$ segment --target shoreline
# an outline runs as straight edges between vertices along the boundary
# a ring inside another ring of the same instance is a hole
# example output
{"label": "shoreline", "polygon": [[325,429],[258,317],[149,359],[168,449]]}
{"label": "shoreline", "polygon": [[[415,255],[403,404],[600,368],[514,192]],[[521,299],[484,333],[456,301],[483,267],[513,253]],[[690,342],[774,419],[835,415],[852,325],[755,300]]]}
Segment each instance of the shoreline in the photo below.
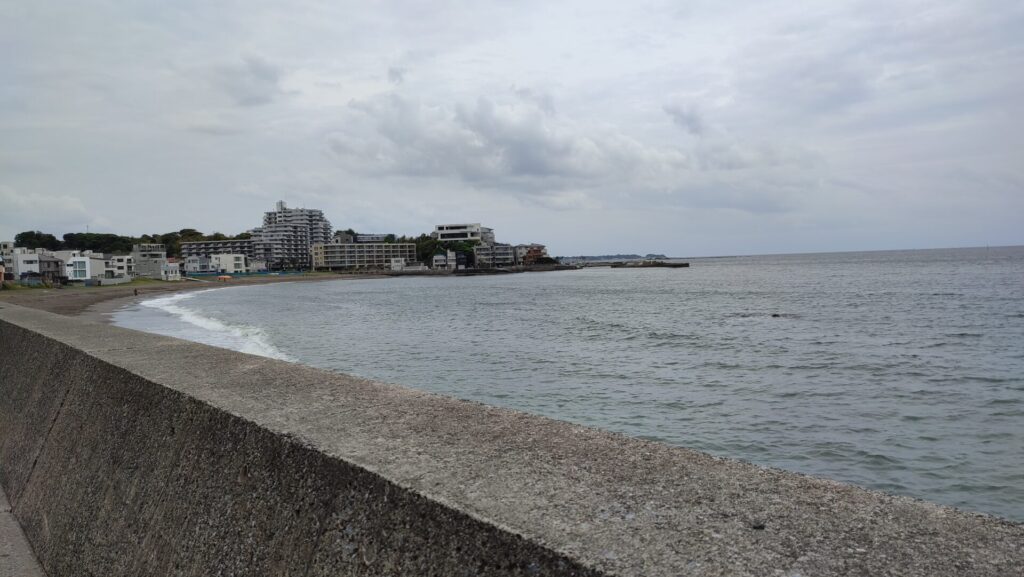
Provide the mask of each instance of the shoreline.
{"label": "shoreline", "polygon": [[[110,287],[79,287],[59,289],[27,289],[0,292],[0,301],[62,315],[81,318],[90,322],[109,324],[112,313],[127,305],[158,296],[190,291],[291,282],[317,282],[385,278],[381,275],[340,275],[316,274],[278,277],[240,278],[226,283],[189,281],[167,282],[156,281],[151,285],[122,285]],[[138,294],[133,293],[138,288]]]}

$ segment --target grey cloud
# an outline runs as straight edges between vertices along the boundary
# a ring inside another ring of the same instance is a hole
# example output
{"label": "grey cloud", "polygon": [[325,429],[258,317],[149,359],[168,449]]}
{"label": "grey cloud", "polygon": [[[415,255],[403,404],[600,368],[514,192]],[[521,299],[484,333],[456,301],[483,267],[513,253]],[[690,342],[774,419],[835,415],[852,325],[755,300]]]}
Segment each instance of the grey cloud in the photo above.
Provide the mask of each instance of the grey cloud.
{"label": "grey cloud", "polygon": [[179,115],[171,120],[177,126],[189,132],[213,136],[228,136],[242,133],[244,130],[238,118],[225,112],[201,110],[195,110]]}
{"label": "grey cloud", "polygon": [[512,89],[516,95],[525,101],[533,103],[540,110],[547,114],[556,114],[554,99],[550,93],[529,88],[517,87]]}
{"label": "grey cloud", "polygon": [[268,104],[282,95],[281,81],[283,74],[281,68],[260,57],[254,56],[247,56],[242,59],[241,63],[217,68],[215,72],[215,81],[236,104],[248,107]]}
{"label": "grey cloud", "polygon": [[[80,229],[96,206],[123,234],[184,227],[241,230],[284,193],[322,207],[338,221],[381,223],[404,214],[411,233],[422,219],[463,217],[504,223],[503,235],[526,229],[558,251],[631,250],[638,235],[686,250],[698,243],[711,252],[819,248],[792,233],[793,221],[823,231],[846,227],[850,234],[830,247],[860,249],[856,235],[870,229],[876,246],[927,238],[948,246],[962,241],[1021,242],[1019,154],[1024,146],[1024,35],[1024,4],[1007,0],[880,2],[841,0],[807,6],[779,0],[686,3],[657,0],[636,6],[610,2],[438,3],[420,6],[313,2],[299,10],[280,0],[253,0],[241,11],[215,3],[183,0],[172,9],[127,10],[118,2],[85,0],[50,4],[45,10],[0,9],[0,35],[11,49],[0,51],[0,198],[0,237],[28,228]],[[174,196],[166,211],[147,211],[142,198]],[[671,212],[687,213],[694,226],[681,231]],[[741,236],[714,232],[754,222]],[[586,211],[579,223],[556,210]],[[632,231],[612,241],[608,228]]]}
{"label": "grey cloud", "polygon": [[76,229],[83,228],[87,224],[108,224],[104,219],[95,217],[86,207],[82,201],[71,194],[46,194],[33,191],[17,190],[11,186],[0,184],[0,228],[11,231],[42,229],[54,224]]}
{"label": "grey cloud", "polygon": [[381,98],[353,103],[351,107],[357,114],[345,122],[347,130],[335,132],[329,139],[331,150],[354,170],[369,171],[379,175],[453,177],[475,186],[523,191],[558,190],[596,184],[604,180],[620,181],[625,178],[668,172],[686,163],[685,155],[677,151],[649,148],[620,134],[589,134],[567,119],[552,117],[539,106],[528,102],[498,103],[481,97],[473,104],[429,105],[394,94]]}
{"label": "grey cloud", "polygon": [[691,106],[684,106],[680,104],[668,104],[662,108],[672,119],[675,124],[691,134],[698,136],[703,135],[706,129],[705,121],[695,107]]}
{"label": "grey cloud", "polygon": [[[790,203],[771,199],[771,194],[806,178],[805,171],[822,167],[823,159],[799,146],[780,142],[743,143],[725,134],[706,136],[687,148],[649,146],[618,132],[602,130],[547,111],[532,98],[501,103],[482,97],[472,104],[430,105],[395,94],[350,104],[354,114],[343,122],[345,129],[333,132],[328,139],[330,149],[350,170],[379,177],[403,177],[444,179],[525,198],[552,209],[589,207],[643,200],[643,205],[669,201],[699,208],[723,206],[731,202],[738,210],[757,212],[780,212],[792,208]],[[758,182],[758,178],[771,176],[773,187]],[[732,172],[745,172],[743,177],[727,177]]]}

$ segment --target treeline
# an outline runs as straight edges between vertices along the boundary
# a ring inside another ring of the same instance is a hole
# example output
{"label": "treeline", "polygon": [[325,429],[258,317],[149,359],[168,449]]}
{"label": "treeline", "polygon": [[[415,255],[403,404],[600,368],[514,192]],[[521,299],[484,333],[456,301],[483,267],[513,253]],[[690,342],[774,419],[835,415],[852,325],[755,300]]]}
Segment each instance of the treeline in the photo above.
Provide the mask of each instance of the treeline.
{"label": "treeline", "polygon": [[459,253],[473,254],[473,247],[479,244],[475,241],[450,241],[442,242],[427,234],[423,234],[416,237],[410,237],[402,236],[395,239],[395,242],[402,243],[414,243],[416,246],[416,252],[417,260],[425,263],[429,263],[434,255],[449,250]]}
{"label": "treeline", "polygon": [[17,234],[14,240],[16,247],[41,248],[54,251],[61,250],[91,250],[97,253],[105,253],[122,254],[131,252],[133,244],[148,243],[165,245],[168,256],[180,257],[180,243],[209,240],[250,239],[249,233],[230,236],[217,232],[207,235],[195,229],[187,228],[179,231],[160,234],[145,234],[139,237],[125,236],[107,233],[67,233],[59,240],[55,235],[36,231],[27,231]]}

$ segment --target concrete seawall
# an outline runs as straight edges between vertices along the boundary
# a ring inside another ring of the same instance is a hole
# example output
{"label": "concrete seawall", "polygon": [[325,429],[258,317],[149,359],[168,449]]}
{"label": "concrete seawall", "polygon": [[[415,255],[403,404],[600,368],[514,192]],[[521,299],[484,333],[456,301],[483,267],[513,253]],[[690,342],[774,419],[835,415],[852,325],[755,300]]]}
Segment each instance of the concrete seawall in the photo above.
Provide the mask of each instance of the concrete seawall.
{"label": "concrete seawall", "polygon": [[48,576],[365,575],[807,575],[1024,575],[1024,525],[829,481],[742,463],[537,417],[164,337],[100,325],[0,303],[0,480],[14,512]]}

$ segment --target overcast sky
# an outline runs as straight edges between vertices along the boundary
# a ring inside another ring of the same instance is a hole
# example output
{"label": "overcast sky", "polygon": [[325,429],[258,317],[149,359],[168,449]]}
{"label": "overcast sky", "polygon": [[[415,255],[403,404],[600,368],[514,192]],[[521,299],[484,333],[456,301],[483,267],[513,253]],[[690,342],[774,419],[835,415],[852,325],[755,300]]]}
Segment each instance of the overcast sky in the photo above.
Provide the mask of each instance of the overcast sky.
{"label": "overcast sky", "polygon": [[336,228],[418,235],[444,222],[479,222],[494,228],[500,242],[543,242],[558,255],[661,251],[676,256],[1024,244],[1024,4],[1018,0],[862,2],[847,1],[501,2],[182,1],[0,1],[0,240],[31,228],[59,234],[86,230],[134,235],[190,228],[231,234],[256,226],[276,201],[323,210]]}

